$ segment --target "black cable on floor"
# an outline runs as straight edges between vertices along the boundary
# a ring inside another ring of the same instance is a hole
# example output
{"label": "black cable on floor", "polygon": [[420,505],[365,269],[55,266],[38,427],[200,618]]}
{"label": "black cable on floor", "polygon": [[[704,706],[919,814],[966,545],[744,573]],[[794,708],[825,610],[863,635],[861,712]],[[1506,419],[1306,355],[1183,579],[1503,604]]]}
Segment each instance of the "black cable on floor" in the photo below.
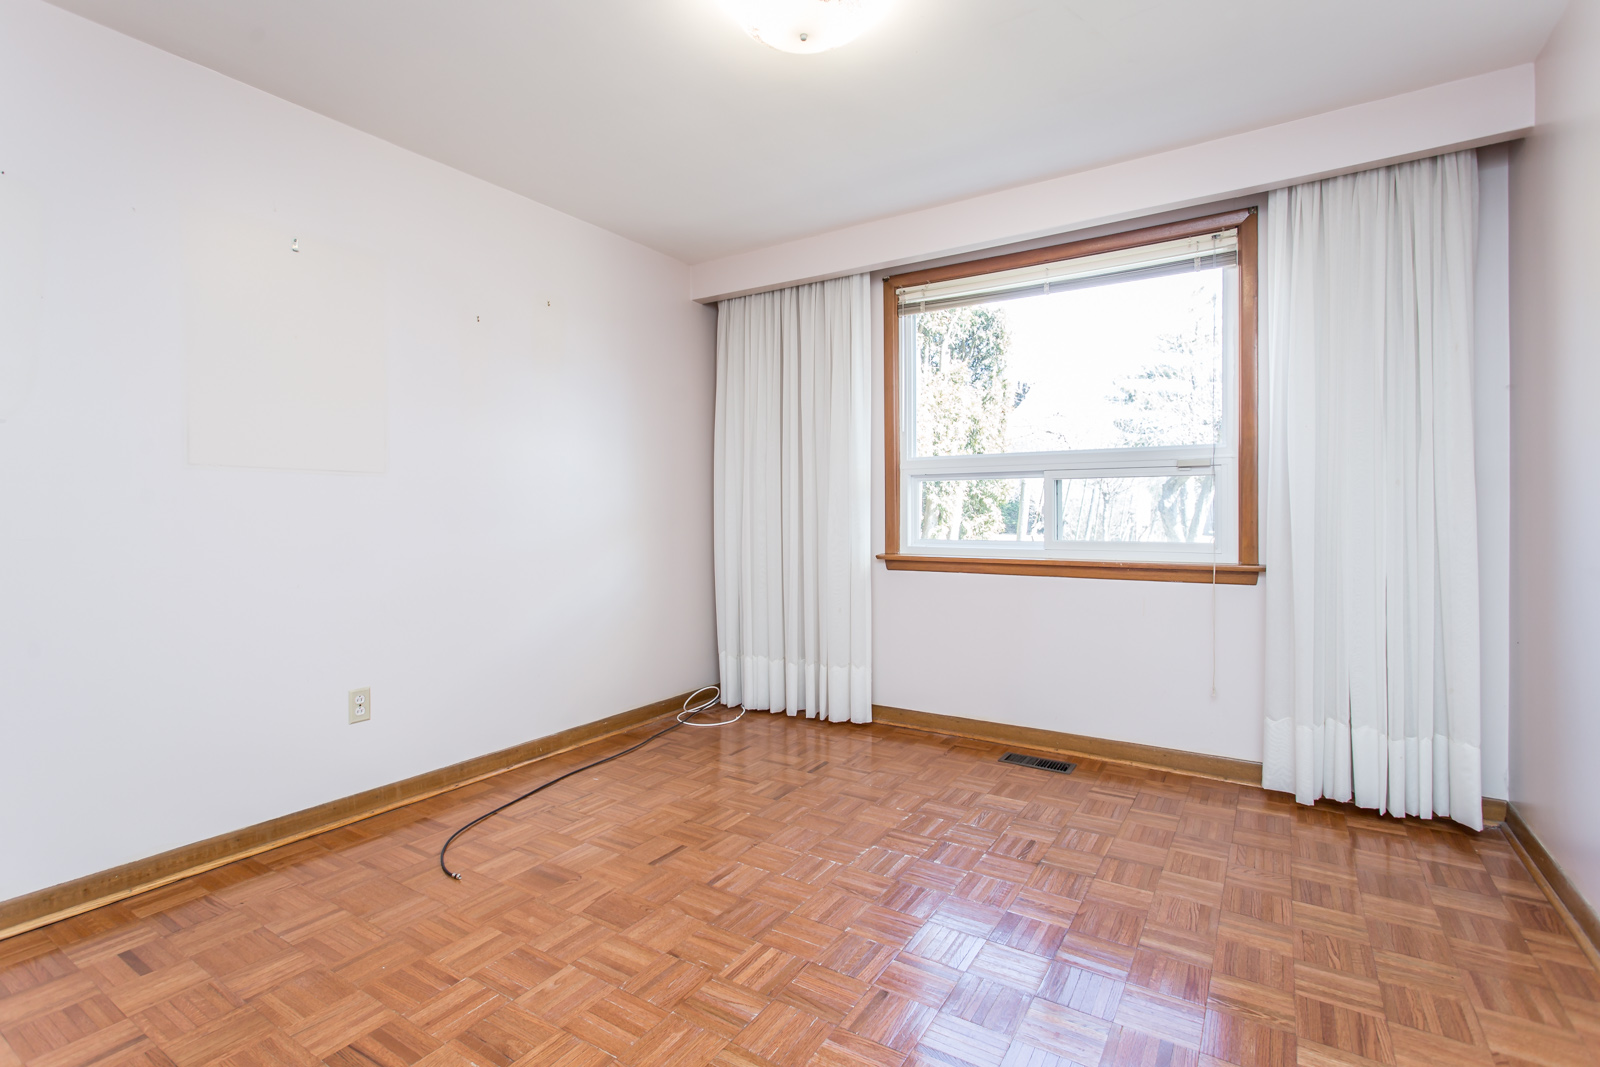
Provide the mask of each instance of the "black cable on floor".
{"label": "black cable on floor", "polygon": [[[461,873],[450,870],[445,861],[446,852],[453,842],[465,832],[554,784],[636,751],[653,741],[683,726],[700,727],[713,727],[730,725],[742,718],[745,709],[741,707],[738,715],[730,719],[709,723],[692,722],[687,719],[712,706],[720,694],[719,686],[707,686],[689,695],[673,724],[626,749],[560,775],[475,818],[452,833],[440,849],[439,862],[441,870],[452,879],[461,880]],[[690,706],[699,695],[709,690],[712,694],[709,699],[693,707]]]}

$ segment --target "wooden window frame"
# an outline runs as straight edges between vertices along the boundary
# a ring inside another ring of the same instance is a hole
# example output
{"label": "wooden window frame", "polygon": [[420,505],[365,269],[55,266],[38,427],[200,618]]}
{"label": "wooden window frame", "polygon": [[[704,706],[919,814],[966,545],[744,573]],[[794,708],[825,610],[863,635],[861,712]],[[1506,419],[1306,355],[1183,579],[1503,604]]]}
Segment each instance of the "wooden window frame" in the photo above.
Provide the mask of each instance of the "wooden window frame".
{"label": "wooden window frame", "polygon": [[[885,406],[885,551],[877,557],[891,570],[907,570],[1255,585],[1264,568],[1259,565],[1258,378],[1258,209],[1252,207],[945,266],[914,270],[883,279]],[[903,400],[898,289],[1031,266],[1205,234],[1226,228],[1237,228],[1239,324],[1237,481],[1238,485],[1238,562],[1227,564],[911,554],[901,552],[901,457]]]}

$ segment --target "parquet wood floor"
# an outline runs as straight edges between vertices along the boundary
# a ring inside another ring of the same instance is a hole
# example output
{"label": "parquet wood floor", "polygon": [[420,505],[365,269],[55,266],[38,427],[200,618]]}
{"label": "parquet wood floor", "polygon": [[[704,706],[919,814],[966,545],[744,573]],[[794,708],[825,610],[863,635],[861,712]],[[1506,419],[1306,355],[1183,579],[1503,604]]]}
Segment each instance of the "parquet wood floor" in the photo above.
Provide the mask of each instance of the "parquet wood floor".
{"label": "parquet wood floor", "polygon": [[680,730],[647,749],[553,788],[474,832],[451,854],[466,880],[446,880],[434,857],[451,828],[548,775],[623,746],[619,738],[0,943],[0,1067],[522,1067],[526,1065],[926,1067],[1057,1067],[1061,1065],[1592,1065],[1600,1034],[1600,980],[1500,834],[1297,807],[1262,790],[1090,761],[1069,777],[996,763],[999,747],[884,727],[828,726],[755,713],[728,730]]}

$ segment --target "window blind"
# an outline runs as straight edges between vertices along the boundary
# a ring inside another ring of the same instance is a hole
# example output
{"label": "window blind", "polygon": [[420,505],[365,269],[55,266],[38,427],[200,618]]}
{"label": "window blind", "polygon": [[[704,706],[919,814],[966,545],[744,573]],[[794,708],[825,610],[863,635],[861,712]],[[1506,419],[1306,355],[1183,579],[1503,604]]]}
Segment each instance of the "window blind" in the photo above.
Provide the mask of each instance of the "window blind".
{"label": "window blind", "polygon": [[898,289],[898,305],[901,315],[941,309],[1045,294],[1083,287],[1234,265],[1237,261],[1237,230],[1229,230],[981,275],[963,277]]}

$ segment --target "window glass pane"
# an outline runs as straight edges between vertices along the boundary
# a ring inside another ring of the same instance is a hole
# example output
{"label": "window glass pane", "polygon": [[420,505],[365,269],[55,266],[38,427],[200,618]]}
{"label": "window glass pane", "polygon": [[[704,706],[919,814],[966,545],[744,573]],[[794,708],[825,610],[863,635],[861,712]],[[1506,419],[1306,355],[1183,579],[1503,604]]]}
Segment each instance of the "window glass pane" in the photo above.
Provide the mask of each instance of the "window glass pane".
{"label": "window glass pane", "polygon": [[1226,266],[1155,277],[1133,278],[1008,300],[999,300],[908,315],[908,340],[914,343],[916,455],[949,455],[1219,444],[1225,389],[1222,345],[1233,335],[1234,302],[1228,297],[1236,267]]}
{"label": "window glass pane", "polygon": [[1214,513],[1215,481],[1211,474],[1167,476],[1065,479],[1058,482],[1059,540],[1073,542],[1154,542],[1212,544],[1215,539]]}
{"label": "window glass pane", "polygon": [[[1043,478],[1026,479],[969,479],[927,480],[919,482],[920,533],[921,539],[959,541],[982,540],[1042,541],[1044,536]],[[1022,534],[1018,536],[1019,518]]]}

